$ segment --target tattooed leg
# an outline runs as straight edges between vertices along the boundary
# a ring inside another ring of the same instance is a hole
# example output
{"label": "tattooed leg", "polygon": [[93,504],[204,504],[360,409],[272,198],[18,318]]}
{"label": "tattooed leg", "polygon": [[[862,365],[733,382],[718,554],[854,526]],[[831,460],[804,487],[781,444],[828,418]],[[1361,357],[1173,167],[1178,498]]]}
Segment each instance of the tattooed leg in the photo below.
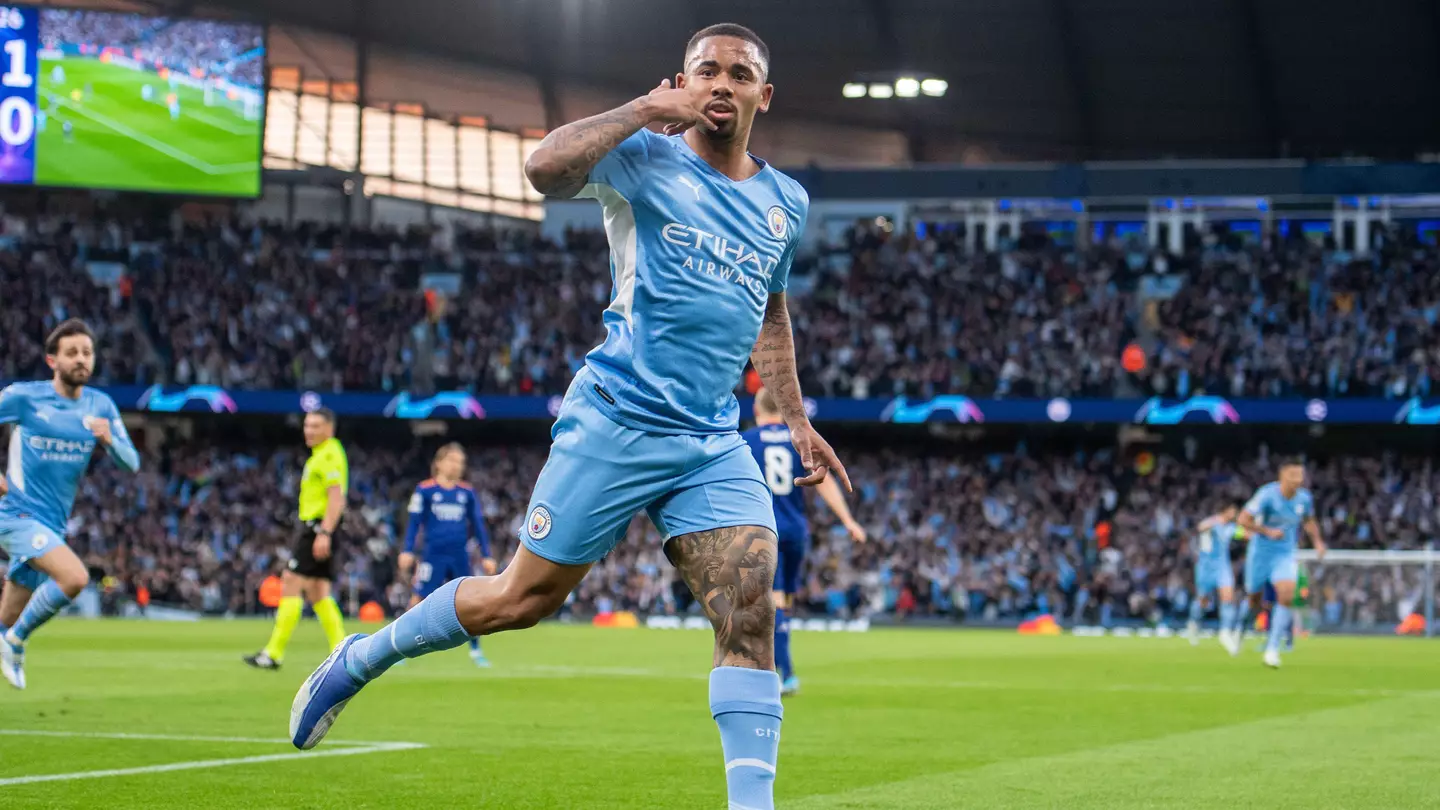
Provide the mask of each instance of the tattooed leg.
{"label": "tattooed leg", "polygon": [[714,667],[709,678],[709,706],[720,733],[724,757],[729,806],[772,810],[782,715],[781,683],[774,669],[774,606],[768,594],[773,586],[777,554],[777,538],[771,530],[756,526],[743,526],[687,534],[672,539],[664,550],[706,612],[715,631]]}
{"label": "tattooed leg", "polygon": [[715,631],[714,665],[773,670],[774,606],[768,595],[773,587],[777,554],[777,539],[770,529],[757,526],[740,526],[676,536],[665,547],[666,554],[704,609]]}

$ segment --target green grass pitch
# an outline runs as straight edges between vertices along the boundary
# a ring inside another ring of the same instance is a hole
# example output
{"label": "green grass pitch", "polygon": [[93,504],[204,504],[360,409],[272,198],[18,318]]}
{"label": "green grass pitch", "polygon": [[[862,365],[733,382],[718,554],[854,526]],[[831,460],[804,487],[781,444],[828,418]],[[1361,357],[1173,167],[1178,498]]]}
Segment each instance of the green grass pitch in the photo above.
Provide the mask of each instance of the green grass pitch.
{"label": "green grass pitch", "polygon": [[[263,644],[269,625],[251,621],[180,624],[62,619],[37,634],[30,647],[30,689],[0,692],[0,806],[7,808],[716,808],[725,806],[719,738],[707,711],[708,634],[697,631],[613,630],[553,625],[485,640],[494,669],[476,670],[462,649],[408,662],[362,692],[312,757],[299,757],[285,742],[289,703],[299,683],[325,653],[318,626],[308,619],[295,636],[285,668],[276,673],[247,670],[238,658]],[[867,634],[797,633],[793,645],[805,691],[787,702],[777,788],[780,808],[1066,808],[1432,808],[1440,805],[1433,767],[1440,741],[1440,642],[1391,639],[1305,639],[1280,672],[1263,669],[1255,652],[1232,660],[1212,641],[1196,649],[1177,639],[1026,637],[997,632],[878,630]],[[21,782],[37,776],[137,769],[142,773]]]}
{"label": "green grass pitch", "polygon": [[[261,121],[247,121],[239,111],[225,106],[205,107],[202,90],[181,86],[176,90],[181,102],[181,119],[173,121],[164,102],[170,86],[155,75],[87,58],[41,59],[37,104],[49,117],[45,129],[36,135],[37,185],[117,188],[131,190],[255,197],[260,191],[259,159],[262,130]],[[65,74],[63,85],[52,82],[52,68],[61,64]],[[147,83],[155,87],[155,100],[143,101],[142,89]],[[67,140],[62,131],[66,120],[73,124],[73,137]],[[79,101],[71,95],[80,90]],[[92,92],[84,94],[88,82]]]}

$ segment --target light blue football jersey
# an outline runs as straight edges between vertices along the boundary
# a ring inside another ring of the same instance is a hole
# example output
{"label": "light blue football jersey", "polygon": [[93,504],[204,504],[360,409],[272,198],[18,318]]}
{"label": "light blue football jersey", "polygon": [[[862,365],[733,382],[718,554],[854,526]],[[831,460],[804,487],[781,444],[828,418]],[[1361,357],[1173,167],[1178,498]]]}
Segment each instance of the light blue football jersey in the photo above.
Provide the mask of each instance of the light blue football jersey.
{"label": "light blue football jersey", "polygon": [[1299,488],[1293,497],[1287,499],[1282,495],[1279,482],[1271,482],[1259,488],[1243,509],[1254,516],[1258,525],[1268,528],[1278,528],[1284,532],[1283,538],[1274,541],[1258,533],[1251,541],[1269,544],[1284,544],[1293,550],[1297,547],[1301,527],[1308,520],[1314,517],[1313,497],[1307,488]]}
{"label": "light blue football jersey", "polygon": [[624,426],[655,433],[704,434],[737,430],[740,407],[733,393],[758,335],[769,296],[784,291],[808,212],[809,196],[797,182],[762,161],[759,173],[745,181],[732,181],[698,157],[681,136],[667,137],[643,129],[618,145],[593,170],[580,196],[600,201],[610,247],[613,290],[610,304],[603,314],[606,340],[589,353],[576,381],[593,405]]}
{"label": "light blue football jersey", "polygon": [[1236,522],[1221,522],[1199,533],[1199,538],[1197,560],[1197,565],[1228,565],[1230,561],[1229,551],[1230,543],[1236,532],[1237,526]]}
{"label": "light blue football jersey", "polygon": [[114,401],[106,393],[83,387],[79,398],[72,400],[57,393],[51,381],[16,383],[0,391],[0,425],[12,424],[5,473],[8,492],[0,501],[0,518],[34,520],[63,537],[78,489],[98,442],[90,430],[93,419],[109,420],[112,439],[109,454],[124,468],[134,471],[139,469],[139,455],[127,432]]}

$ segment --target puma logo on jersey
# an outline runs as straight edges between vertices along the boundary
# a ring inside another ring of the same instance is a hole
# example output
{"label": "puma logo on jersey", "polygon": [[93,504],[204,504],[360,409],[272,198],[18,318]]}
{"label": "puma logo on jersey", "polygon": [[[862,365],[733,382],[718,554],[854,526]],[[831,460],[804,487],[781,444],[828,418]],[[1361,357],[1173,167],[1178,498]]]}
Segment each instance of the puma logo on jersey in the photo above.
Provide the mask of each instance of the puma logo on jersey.
{"label": "puma logo on jersey", "polygon": [[702,186],[694,181],[689,177],[685,175],[678,175],[676,179],[683,185],[690,189],[694,194],[696,201],[700,200],[701,194]]}

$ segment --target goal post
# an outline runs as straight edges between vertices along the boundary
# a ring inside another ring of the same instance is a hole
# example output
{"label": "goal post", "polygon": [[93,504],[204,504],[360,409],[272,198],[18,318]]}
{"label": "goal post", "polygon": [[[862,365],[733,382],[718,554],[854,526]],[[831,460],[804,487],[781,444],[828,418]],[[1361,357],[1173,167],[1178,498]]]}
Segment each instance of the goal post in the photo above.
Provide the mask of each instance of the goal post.
{"label": "goal post", "polygon": [[1423,550],[1331,550],[1320,560],[1313,549],[1298,549],[1296,558],[1309,574],[1309,607],[1318,617],[1322,626],[1341,631],[1376,632],[1390,627],[1397,634],[1420,634],[1420,630],[1413,620],[1416,615],[1424,618],[1423,636],[1434,636],[1436,578],[1440,554],[1431,543]]}

